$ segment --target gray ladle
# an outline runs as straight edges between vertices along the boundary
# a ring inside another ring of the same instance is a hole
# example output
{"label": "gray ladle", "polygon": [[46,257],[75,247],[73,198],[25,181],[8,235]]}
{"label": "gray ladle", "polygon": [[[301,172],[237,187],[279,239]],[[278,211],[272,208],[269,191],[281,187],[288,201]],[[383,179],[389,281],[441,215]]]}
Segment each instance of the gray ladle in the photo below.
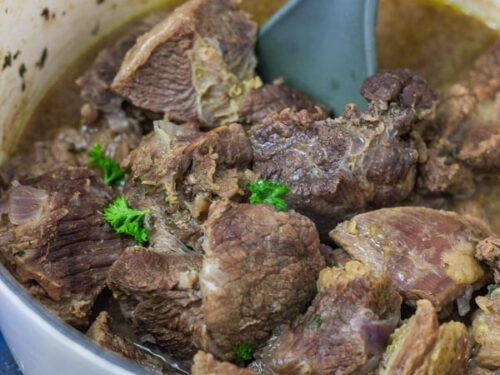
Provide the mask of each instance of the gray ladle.
{"label": "gray ladle", "polygon": [[359,93],[363,79],[376,71],[376,57],[374,35],[376,16],[377,0],[290,0],[261,27],[257,44],[257,52],[259,60],[259,73],[265,82],[271,82],[275,79],[281,77],[290,85],[299,89],[315,100],[326,105],[337,112],[341,111],[345,104],[352,102],[364,108],[365,102]]}

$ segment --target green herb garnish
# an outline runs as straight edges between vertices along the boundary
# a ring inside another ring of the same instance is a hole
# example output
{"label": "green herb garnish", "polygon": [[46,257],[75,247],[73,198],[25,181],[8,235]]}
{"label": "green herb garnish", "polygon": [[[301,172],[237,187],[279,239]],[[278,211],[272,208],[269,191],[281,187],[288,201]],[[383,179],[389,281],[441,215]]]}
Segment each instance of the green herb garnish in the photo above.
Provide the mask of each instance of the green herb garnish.
{"label": "green herb garnish", "polygon": [[253,356],[251,344],[247,342],[241,342],[237,344],[236,344],[233,349],[235,362],[239,363],[249,361],[253,359]]}
{"label": "green herb garnish", "polygon": [[88,152],[89,159],[89,164],[92,166],[96,166],[101,169],[103,174],[102,178],[105,183],[109,185],[123,185],[124,181],[125,173],[120,167],[119,164],[109,157],[105,156],[102,147],[98,144],[94,144],[93,148]]}
{"label": "green herb garnish", "polygon": [[286,201],[283,199],[289,191],[288,187],[283,184],[265,180],[260,179],[256,183],[252,184],[247,184],[247,187],[250,191],[252,193],[248,201],[252,204],[264,203],[273,205],[278,211],[284,211],[287,207]]}
{"label": "green herb garnish", "polygon": [[317,315],[319,314],[315,315],[313,319],[307,324],[307,328],[311,330],[313,330],[317,328],[321,325],[322,321],[321,315]]}
{"label": "green herb garnish", "polygon": [[495,284],[491,284],[487,286],[488,295],[491,295],[493,292],[494,291],[500,286]]}
{"label": "green herb garnish", "polygon": [[138,245],[141,245],[147,242],[149,233],[144,227],[143,219],[151,212],[147,209],[142,211],[129,208],[125,196],[119,196],[110,205],[103,210],[103,215],[105,219],[117,233],[129,235],[133,237]]}
{"label": "green herb garnish", "polygon": [[455,151],[452,149],[441,149],[438,154],[439,157],[445,157],[449,159],[455,159],[456,155],[455,156]]}

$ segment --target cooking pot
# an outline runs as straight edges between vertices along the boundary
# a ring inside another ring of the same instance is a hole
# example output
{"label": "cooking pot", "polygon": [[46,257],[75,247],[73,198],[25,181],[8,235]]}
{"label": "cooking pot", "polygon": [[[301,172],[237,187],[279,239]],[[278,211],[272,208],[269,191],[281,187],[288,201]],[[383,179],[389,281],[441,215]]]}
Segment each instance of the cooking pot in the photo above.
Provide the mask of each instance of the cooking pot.
{"label": "cooking pot", "polygon": [[[0,0],[0,163],[14,150],[25,124],[48,88],[73,61],[96,40],[128,19],[159,5],[157,0]],[[59,374],[78,375],[133,374],[144,373],[144,370],[96,346],[82,334],[55,318],[27,294],[2,265],[0,265],[0,328],[15,358],[24,374],[49,375]],[[496,29],[500,23],[500,0],[447,0],[484,19]],[[249,0],[250,8],[268,7],[269,0]],[[175,6],[179,0],[165,1]]]}

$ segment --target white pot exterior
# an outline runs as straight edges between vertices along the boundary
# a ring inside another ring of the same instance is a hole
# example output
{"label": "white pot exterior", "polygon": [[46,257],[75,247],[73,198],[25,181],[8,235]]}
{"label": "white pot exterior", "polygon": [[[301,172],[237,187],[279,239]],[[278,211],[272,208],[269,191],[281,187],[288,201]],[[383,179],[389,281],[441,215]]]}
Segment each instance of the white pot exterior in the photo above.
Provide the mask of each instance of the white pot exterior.
{"label": "white pot exterior", "polygon": [[[0,163],[14,147],[25,123],[48,87],[73,60],[92,42],[140,10],[154,5],[159,0],[106,0],[100,5],[97,0],[0,0]],[[110,354],[103,352],[77,331],[57,320],[30,298],[0,264],[0,329],[25,375],[88,375],[133,374],[142,373],[140,369]],[[500,0],[444,0],[450,3],[464,6],[469,12],[486,19],[493,28],[500,29]],[[2,70],[5,57],[13,54],[20,53],[11,66]],[[45,48],[49,51],[45,66],[41,69],[36,66]],[[21,90],[23,81],[18,73],[22,63],[27,68],[24,78],[25,90]],[[97,23],[100,31],[96,36],[91,33]],[[49,13],[48,19],[40,15],[46,7]]]}

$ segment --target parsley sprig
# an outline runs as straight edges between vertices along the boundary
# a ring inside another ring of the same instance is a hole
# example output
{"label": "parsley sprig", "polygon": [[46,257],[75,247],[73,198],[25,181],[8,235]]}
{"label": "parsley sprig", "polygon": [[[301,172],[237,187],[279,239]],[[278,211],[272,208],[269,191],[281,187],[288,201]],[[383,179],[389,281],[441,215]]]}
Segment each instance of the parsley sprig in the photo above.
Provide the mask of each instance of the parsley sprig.
{"label": "parsley sprig", "polygon": [[253,359],[252,347],[250,343],[246,342],[241,342],[237,344],[236,344],[233,349],[234,353],[234,361],[237,363],[241,363],[249,361]]}
{"label": "parsley sprig", "polygon": [[125,173],[120,167],[120,165],[111,158],[105,155],[101,145],[95,143],[93,147],[88,153],[89,159],[89,164],[92,166],[97,166],[102,172],[102,178],[105,183],[109,185],[123,185],[124,181]]}
{"label": "parsley sprig", "polygon": [[144,227],[143,221],[146,215],[150,214],[150,210],[138,210],[130,208],[125,197],[123,196],[119,196],[107,207],[103,211],[103,215],[105,219],[117,233],[124,234],[134,237],[137,244],[141,245],[148,242],[149,234],[147,230]]}
{"label": "parsley sprig", "polygon": [[251,191],[251,195],[248,201],[253,204],[264,203],[273,205],[278,211],[283,211],[288,207],[284,198],[289,191],[287,186],[283,184],[261,179],[253,184],[247,184],[247,188]]}

